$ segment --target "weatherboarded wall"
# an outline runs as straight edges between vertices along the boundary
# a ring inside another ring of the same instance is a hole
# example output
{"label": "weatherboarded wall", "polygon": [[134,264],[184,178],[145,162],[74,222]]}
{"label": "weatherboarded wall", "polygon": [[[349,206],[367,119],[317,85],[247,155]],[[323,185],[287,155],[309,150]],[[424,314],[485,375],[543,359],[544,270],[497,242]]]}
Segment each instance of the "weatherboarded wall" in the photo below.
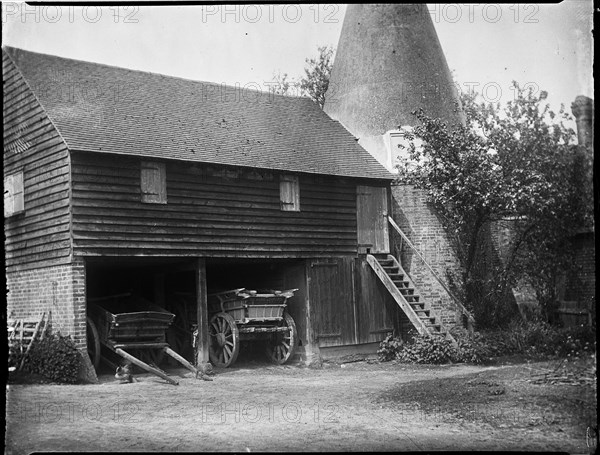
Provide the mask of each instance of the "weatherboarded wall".
{"label": "weatherboarded wall", "polygon": [[5,258],[8,275],[14,271],[68,263],[70,259],[69,205],[69,163],[67,147],[16,68],[7,56],[3,53],[4,98],[3,103],[4,125],[4,178],[23,171],[24,201],[24,212],[5,218]]}
{"label": "weatherboarded wall", "polygon": [[300,174],[300,211],[282,211],[280,197],[280,176],[274,172],[166,161],[167,202],[163,204],[142,203],[140,191],[140,158],[99,153],[72,152],[73,191],[73,227],[74,255],[157,255],[211,257],[315,257],[355,255],[357,251],[356,184],[353,180]]}

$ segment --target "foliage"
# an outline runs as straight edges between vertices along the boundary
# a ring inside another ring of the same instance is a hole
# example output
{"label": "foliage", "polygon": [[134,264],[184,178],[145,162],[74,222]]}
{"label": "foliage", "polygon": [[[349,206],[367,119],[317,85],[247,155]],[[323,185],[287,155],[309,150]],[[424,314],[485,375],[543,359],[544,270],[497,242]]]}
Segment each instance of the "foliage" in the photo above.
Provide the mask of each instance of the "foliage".
{"label": "foliage", "polygon": [[273,87],[272,92],[278,95],[300,95],[300,84],[295,78],[291,77],[286,73],[282,73],[279,71],[273,73],[273,83],[271,84]]}
{"label": "foliage", "polygon": [[519,354],[531,358],[551,358],[556,356],[572,360],[591,354],[595,351],[595,328],[588,326],[572,327],[561,329],[541,321],[515,321],[503,330],[476,332],[470,337],[463,328],[454,328],[450,331],[457,342],[456,346],[444,338],[413,335],[411,342],[405,342],[398,338],[388,336],[381,343],[377,352],[380,361],[396,360],[407,363],[432,364],[459,362],[478,364],[496,357]]}
{"label": "foliage", "polygon": [[9,344],[8,365],[9,368],[12,367],[18,368],[20,364],[24,354],[26,347],[21,347],[21,342],[17,340]]}
{"label": "foliage", "polygon": [[378,357],[380,361],[389,361],[393,360],[397,358],[397,353],[402,349],[404,342],[399,338],[391,336],[393,335],[389,335],[380,343],[380,347],[377,351]]}
{"label": "foliage", "polygon": [[[456,283],[469,309],[473,312],[479,327],[489,327],[507,323],[516,312],[514,307],[509,307],[510,289],[524,277],[534,286],[545,317],[549,318],[556,300],[556,288],[562,272],[572,266],[568,238],[594,214],[590,194],[591,182],[583,186],[577,175],[582,169],[591,168],[589,157],[575,142],[575,131],[564,126],[563,121],[569,119],[563,107],[556,113],[543,103],[547,94],[523,90],[514,82],[516,97],[504,107],[478,101],[478,95],[462,95],[462,102],[467,125],[451,128],[439,119],[430,118],[421,110],[413,112],[421,124],[405,134],[409,142],[410,159],[398,166],[398,183],[415,185],[425,190],[452,239],[463,269]],[[510,245],[502,259],[491,257],[490,235],[493,223],[505,223],[510,232]]]}
{"label": "foliage", "polygon": [[483,332],[480,337],[489,350],[491,355],[495,357],[517,354],[521,354],[530,357],[548,357],[557,356],[567,358],[576,358],[595,351],[595,328],[588,326],[583,326],[563,328],[558,328],[542,321],[513,321],[506,329]]}
{"label": "foliage", "polygon": [[30,351],[25,362],[24,367],[28,372],[41,375],[48,379],[59,382],[72,383],[77,382],[81,359],[80,354],[70,336],[62,336],[59,334],[51,334],[43,339],[35,342]]}
{"label": "foliage", "polygon": [[396,360],[407,363],[432,364],[440,364],[455,361],[458,356],[458,352],[451,342],[441,337],[430,337],[419,335],[413,335],[411,342],[404,343],[401,339],[389,336],[381,342],[378,352],[379,360],[383,361]]}
{"label": "foliage", "polygon": [[294,77],[290,77],[287,73],[275,72],[273,75],[273,87],[272,91],[276,94],[289,96],[292,95],[309,97],[323,108],[325,100],[325,95],[329,85],[330,76],[333,64],[334,52],[334,48],[330,46],[322,46],[317,48],[319,55],[315,58],[305,59],[306,65],[304,69],[305,75],[298,80]]}
{"label": "foliage", "polygon": [[325,95],[328,89],[331,72],[333,66],[334,52],[334,48],[330,46],[322,46],[318,48],[319,56],[315,59],[306,59],[305,61],[308,66],[304,68],[305,75],[301,80],[300,86],[304,93],[312,99],[323,109],[325,101]]}

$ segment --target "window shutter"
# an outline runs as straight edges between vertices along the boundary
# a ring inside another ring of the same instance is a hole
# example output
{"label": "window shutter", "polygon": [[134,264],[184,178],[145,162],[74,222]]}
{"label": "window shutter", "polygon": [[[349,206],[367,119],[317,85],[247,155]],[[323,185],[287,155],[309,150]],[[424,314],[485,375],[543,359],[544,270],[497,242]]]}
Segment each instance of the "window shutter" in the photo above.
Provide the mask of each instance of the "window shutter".
{"label": "window shutter", "polygon": [[4,216],[8,217],[24,211],[24,191],[23,172],[7,176],[4,180]]}
{"label": "window shutter", "polygon": [[165,163],[145,162],[141,162],[141,200],[145,203],[167,203],[166,186],[166,168]]}
{"label": "window shutter", "polygon": [[18,213],[24,211],[24,191],[23,172],[14,175],[14,181],[13,185],[14,189],[14,213]]}
{"label": "window shutter", "polygon": [[297,176],[282,175],[280,178],[280,192],[281,210],[286,211],[300,211],[299,190],[299,180]]}

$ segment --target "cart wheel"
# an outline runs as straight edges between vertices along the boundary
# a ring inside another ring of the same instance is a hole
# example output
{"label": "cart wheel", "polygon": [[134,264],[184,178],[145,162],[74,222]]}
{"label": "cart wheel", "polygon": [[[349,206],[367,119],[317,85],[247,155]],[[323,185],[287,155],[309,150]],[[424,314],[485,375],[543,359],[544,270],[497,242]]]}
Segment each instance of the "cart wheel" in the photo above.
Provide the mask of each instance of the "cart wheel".
{"label": "cart wheel", "polygon": [[213,315],[208,326],[210,339],[209,346],[209,356],[212,363],[216,366],[223,367],[227,367],[234,363],[239,353],[239,334],[237,326],[232,316],[223,312]]}
{"label": "cart wheel", "polygon": [[279,332],[273,333],[267,341],[266,352],[268,357],[273,363],[281,365],[287,362],[292,357],[298,342],[298,332],[294,320],[289,314],[285,313],[281,325],[289,327],[289,332]]}
{"label": "cart wheel", "polygon": [[98,369],[100,363],[101,353],[101,347],[99,334],[97,329],[93,321],[88,317],[86,323],[87,345],[87,352],[95,370],[99,370]]}

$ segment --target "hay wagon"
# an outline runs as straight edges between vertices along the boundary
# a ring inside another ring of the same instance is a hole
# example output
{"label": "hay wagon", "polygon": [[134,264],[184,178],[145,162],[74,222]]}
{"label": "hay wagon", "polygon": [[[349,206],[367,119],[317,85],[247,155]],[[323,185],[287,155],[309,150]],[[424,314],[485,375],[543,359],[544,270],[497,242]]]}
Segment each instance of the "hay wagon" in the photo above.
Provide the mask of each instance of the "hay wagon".
{"label": "hay wagon", "polygon": [[157,367],[165,353],[199,376],[200,372],[186,360],[172,349],[166,339],[166,331],[173,322],[175,315],[156,305],[140,297],[134,296],[129,293],[115,295],[88,300],[88,315],[87,325],[88,353],[95,368],[98,368],[101,358],[109,364],[113,364],[101,354],[103,346],[141,368],[162,378],[177,386],[178,382],[167,375]]}
{"label": "hay wagon", "polygon": [[261,292],[240,288],[209,295],[208,306],[210,319],[208,324],[210,341],[209,354],[211,362],[216,366],[227,367],[234,363],[239,353],[240,342],[248,340],[264,340],[266,354],[273,363],[284,364],[291,358],[298,343],[298,334],[294,320],[286,311],[286,301],[292,297],[297,289],[293,289],[282,291],[267,291]]}

